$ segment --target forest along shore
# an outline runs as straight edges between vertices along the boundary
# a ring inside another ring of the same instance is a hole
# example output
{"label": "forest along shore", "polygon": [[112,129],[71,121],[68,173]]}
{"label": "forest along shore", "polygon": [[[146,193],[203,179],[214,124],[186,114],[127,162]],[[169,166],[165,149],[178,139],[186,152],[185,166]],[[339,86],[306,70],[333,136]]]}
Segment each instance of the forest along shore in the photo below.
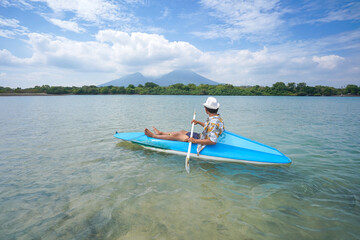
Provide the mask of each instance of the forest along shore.
{"label": "forest along shore", "polygon": [[134,95],[196,95],[241,96],[360,96],[360,86],[350,84],[342,88],[338,88],[326,86],[307,86],[306,83],[290,83],[286,84],[282,82],[277,82],[270,87],[268,86],[263,87],[258,85],[254,86],[234,86],[230,84],[211,85],[205,84],[196,85],[192,84],[185,85],[180,83],[164,87],[148,81],[145,85],[138,85],[137,87],[131,84],[126,87],[120,86],[111,86],[99,87],[95,86],[69,87],[43,85],[25,89],[19,88],[0,87],[0,96],[36,96],[59,95],[115,95],[119,94]]}

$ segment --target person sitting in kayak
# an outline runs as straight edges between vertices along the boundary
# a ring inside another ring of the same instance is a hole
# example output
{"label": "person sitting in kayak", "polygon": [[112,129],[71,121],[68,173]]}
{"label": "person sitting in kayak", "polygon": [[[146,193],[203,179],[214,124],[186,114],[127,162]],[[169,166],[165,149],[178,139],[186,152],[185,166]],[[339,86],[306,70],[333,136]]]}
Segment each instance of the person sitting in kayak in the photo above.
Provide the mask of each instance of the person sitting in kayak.
{"label": "person sitting in kayak", "polygon": [[189,137],[191,133],[185,130],[178,131],[174,132],[163,132],[153,127],[154,133],[152,133],[147,127],[144,132],[149,137],[167,140],[173,140],[177,141],[190,142],[198,144],[197,152],[199,153],[206,145],[215,145],[219,136],[223,133],[224,129],[224,124],[223,120],[217,112],[218,112],[220,105],[215,97],[208,97],[207,101],[203,104],[205,108],[206,113],[209,117],[207,118],[206,122],[202,122],[194,120],[190,123],[198,124],[204,127],[204,128],[201,134],[194,132],[192,138]]}

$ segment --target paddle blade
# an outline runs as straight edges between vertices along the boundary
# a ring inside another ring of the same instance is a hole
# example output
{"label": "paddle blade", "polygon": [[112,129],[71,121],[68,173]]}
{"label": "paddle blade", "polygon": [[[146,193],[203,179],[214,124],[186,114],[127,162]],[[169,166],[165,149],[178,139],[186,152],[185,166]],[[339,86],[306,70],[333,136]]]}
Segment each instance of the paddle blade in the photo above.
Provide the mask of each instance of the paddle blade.
{"label": "paddle blade", "polygon": [[190,167],[189,162],[190,158],[188,157],[186,157],[185,166],[185,170],[186,168],[187,173],[190,173]]}

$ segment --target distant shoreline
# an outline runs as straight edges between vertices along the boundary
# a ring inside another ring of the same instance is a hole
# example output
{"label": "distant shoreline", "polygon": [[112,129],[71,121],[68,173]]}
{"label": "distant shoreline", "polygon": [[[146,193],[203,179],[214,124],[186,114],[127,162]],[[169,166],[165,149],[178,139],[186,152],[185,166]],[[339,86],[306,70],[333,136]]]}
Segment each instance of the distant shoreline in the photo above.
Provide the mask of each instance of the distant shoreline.
{"label": "distant shoreline", "polygon": [[360,96],[360,86],[349,84],[346,87],[338,88],[326,86],[307,86],[306,83],[290,83],[286,84],[282,82],[277,82],[271,86],[234,86],[230,84],[211,85],[205,84],[195,85],[197,84],[190,84],[186,85],[179,83],[164,87],[148,81],[145,85],[141,85],[135,86],[131,84],[126,87],[122,86],[114,86],[98,87],[93,85],[78,87],[72,87],[52,86],[46,85],[23,89],[19,88],[0,87],[0,96],[43,96],[78,95],[202,95],[225,96]]}
{"label": "distant shoreline", "polygon": [[[145,96],[143,95],[152,96],[180,96],[176,94],[161,95],[163,94],[57,94],[37,93],[0,93],[0,97],[24,96],[97,96],[95,95],[104,96],[114,96],[118,95],[129,96],[134,95]],[[359,95],[345,95],[317,96],[310,96],[306,95],[304,96],[284,95],[213,95],[216,96],[248,96],[252,97],[256,96],[267,97],[271,96],[286,97],[360,97]],[[185,96],[205,96],[203,95],[182,95]]]}
{"label": "distant shoreline", "polygon": [[[41,93],[0,93],[0,96],[57,96],[53,94]],[[62,95],[57,95],[60,96],[64,96]]]}
{"label": "distant shoreline", "polygon": [[352,84],[347,85],[345,88],[337,88],[326,86],[314,86],[316,87],[307,86],[306,83],[290,83],[286,84],[282,82],[277,82],[271,87],[267,86],[263,87],[258,85],[254,86],[234,86],[230,84],[211,85],[205,84],[196,85],[192,84],[185,85],[181,83],[174,84],[166,87],[160,86],[152,82],[148,82],[143,85],[139,84],[137,87],[131,84],[129,84],[126,88],[122,86],[118,87],[114,86],[101,87],[93,86],[72,87],[52,86],[46,85],[23,89],[19,88],[14,89],[7,87],[0,87],[0,96],[49,96],[72,95],[195,95],[230,96],[360,96],[360,86]]}

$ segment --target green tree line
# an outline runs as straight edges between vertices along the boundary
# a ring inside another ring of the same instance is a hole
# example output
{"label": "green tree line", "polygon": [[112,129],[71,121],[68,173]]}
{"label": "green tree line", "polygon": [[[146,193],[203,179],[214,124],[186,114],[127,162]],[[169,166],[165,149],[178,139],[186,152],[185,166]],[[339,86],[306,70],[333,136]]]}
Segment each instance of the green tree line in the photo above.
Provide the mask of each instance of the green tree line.
{"label": "green tree line", "polygon": [[317,96],[360,95],[360,86],[351,84],[346,86],[345,88],[337,88],[326,86],[309,86],[305,83],[290,83],[286,84],[282,82],[277,82],[270,87],[268,86],[234,86],[230,84],[209,85],[205,84],[198,85],[192,84],[185,85],[180,83],[164,87],[163,87],[151,82],[148,82],[142,85],[135,86],[131,84],[126,87],[107,86],[103,87],[92,86],[72,87],[52,86],[46,85],[40,86],[36,86],[32,88],[16,88],[0,87],[0,94],[44,94],[63,95],[67,94],[82,95],[95,95],[100,94],[105,95],[128,94],[151,95],[221,95],[244,96]]}

